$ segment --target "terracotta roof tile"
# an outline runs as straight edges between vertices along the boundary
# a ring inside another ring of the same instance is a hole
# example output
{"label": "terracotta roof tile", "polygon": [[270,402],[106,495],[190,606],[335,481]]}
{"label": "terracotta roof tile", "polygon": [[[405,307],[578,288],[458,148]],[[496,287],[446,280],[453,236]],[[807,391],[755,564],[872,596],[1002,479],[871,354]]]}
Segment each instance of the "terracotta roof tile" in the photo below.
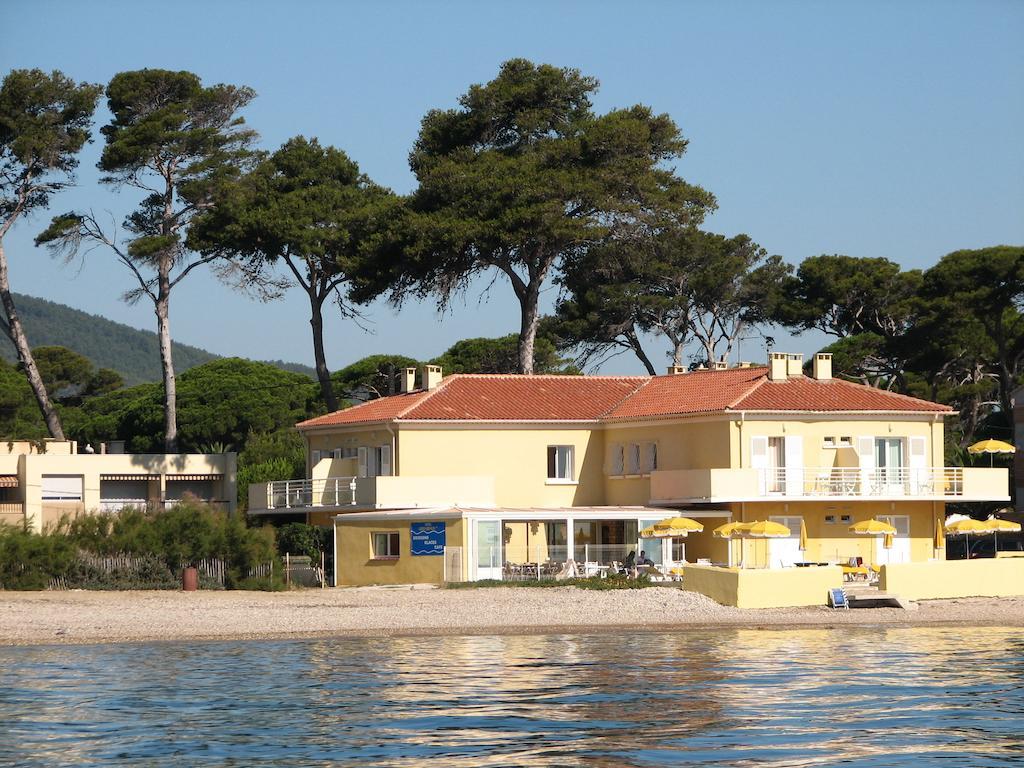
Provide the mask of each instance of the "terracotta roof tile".
{"label": "terracotta roof tile", "polygon": [[402,415],[402,419],[441,420],[557,420],[561,421],[596,420],[646,383],[648,377],[560,376],[536,375],[456,375],[444,379],[438,389]]}
{"label": "terracotta roof tile", "polygon": [[397,418],[402,412],[415,405],[429,395],[429,392],[417,391],[372,400],[344,409],[300,422],[295,426],[302,428],[357,423],[387,421]]}
{"label": "terracotta roof tile", "polygon": [[726,409],[736,400],[749,392],[766,373],[767,368],[738,368],[722,371],[696,371],[691,373],[653,377],[645,387],[607,414],[608,418],[632,418],[721,411]]}
{"label": "terracotta roof tile", "polygon": [[623,420],[742,410],[841,412],[846,411],[915,412],[950,412],[950,407],[841,380],[820,381],[799,375],[777,383],[768,380],[765,366],[652,377],[483,375],[456,374],[446,377],[437,388],[378,399],[299,423],[300,428],[401,420],[530,421],[592,421],[600,419]]}
{"label": "terracotta roof tile", "polygon": [[804,377],[796,377],[782,382],[769,381],[765,378],[758,386],[733,405],[733,410],[769,410],[836,411],[903,411],[948,412],[953,410],[948,406],[838,379],[822,381]]}

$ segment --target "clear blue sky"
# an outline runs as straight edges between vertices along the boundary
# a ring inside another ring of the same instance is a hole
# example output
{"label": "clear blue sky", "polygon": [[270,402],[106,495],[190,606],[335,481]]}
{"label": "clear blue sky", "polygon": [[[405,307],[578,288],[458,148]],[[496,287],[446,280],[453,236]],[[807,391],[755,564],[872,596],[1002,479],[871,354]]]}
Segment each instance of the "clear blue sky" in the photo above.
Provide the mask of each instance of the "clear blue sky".
{"label": "clear blue sky", "polygon": [[[490,80],[503,60],[518,56],[578,69],[601,80],[597,110],[643,103],[674,117],[691,144],[677,171],[716,193],[721,207],[706,226],[729,235],[744,232],[793,263],[820,252],[887,257],[909,267],[927,267],[952,250],[1024,241],[1024,1],[902,2],[370,2],[191,2],[6,0],[0,4],[0,73],[16,67],[58,68],[77,79],[104,83],[118,71],[147,67],[193,70],[207,82],[247,84],[259,94],[245,114],[269,150],[300,132],[345,149],[375,181],[406,193],[414,183],[406,161],[422,115],[432,107],[450,107],[471,83]],[[171,320],[174,338],[224,354],[312,362],[306,299],[301,293],[265,306],[233,293],[208,274],[196,274],[176,289]],[[338,318],[327,329],[328,364],[336,368],[375,351],[429,358],[461,337],[504,334],[518,328],[517,307],[506,284],[498,279],[484,303],[476,291],[444,318],[430,304],[409,306],[397,314],[384,305],[369,308],[371,335]],[[94,251],[82,265],[62,266],[30,243],[49,218],[42,215],[19,225],[6,241],[14,288],[140,327],[154,328],[151,308],[121,303],[130,276],[104,252]],[[97,142],[84,153],[78,186],[55,199],[54,212],[85,206],[122,218],[135,200],[96,185]],[[604,366],[605,372],[641,372],[636,360],[623,356]],[[775,349],[814,350],[819,337],[784,340]],[[764,352],[751,340],[742,357],[760,359]],[[663,360],[663,346],[652,344],[652,359]]]}

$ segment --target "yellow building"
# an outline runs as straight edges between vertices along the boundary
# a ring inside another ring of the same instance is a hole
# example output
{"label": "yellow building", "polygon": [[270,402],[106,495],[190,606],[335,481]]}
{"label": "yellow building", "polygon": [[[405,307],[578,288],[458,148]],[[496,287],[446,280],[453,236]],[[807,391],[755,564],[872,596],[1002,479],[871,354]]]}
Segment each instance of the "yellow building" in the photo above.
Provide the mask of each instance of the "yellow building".
{"label": "yellow building", "polygon": [[[830,355],[816,354],[809,375],[804,375],[802,356],[772,353],[768,365],[690,372],[677,369],[658,377],[467,375],[443,376],[439,367],[425,366],[417,389],[415,368],[404,371],[403,393],[299,423],[308,448],[308,479],[249,486],[250,515],[294,515],[335,530],[337,584],[440,582],[446,579],[504,578],[549,573],[571,560],[583,573],[599,573],[635,550],[670,568],[685,561],[782,568],[804,563],[848,563],[852,557],[872,565],[943,559],[935,544],[946,500],[1008,500],[1006,469],[943,467],[943,422],[949,407],[832,378]],[[725,522],[769,519],[785,524],[790,537],[741,543],[714,538],[710,531]],[[704,522],[705,532],[682,539],[640,539],[639,532],[649,524],[678,513]],[[888,538],[850,534],[849,525],[872,517],[892,524],[898,533]]]}
{"label": "yellow building", "polygon": [[0,441],[0,523],[26,525],[39,532],[64,516],[96,511],[113,511],[127,506],[140,507],[173,505],[187,495],[223,505],[229,512],[236,508],[236,454],[127,454],[114,445],[116,452],[109,452],[104,444],[99,453],[79,453],[75,441]]}

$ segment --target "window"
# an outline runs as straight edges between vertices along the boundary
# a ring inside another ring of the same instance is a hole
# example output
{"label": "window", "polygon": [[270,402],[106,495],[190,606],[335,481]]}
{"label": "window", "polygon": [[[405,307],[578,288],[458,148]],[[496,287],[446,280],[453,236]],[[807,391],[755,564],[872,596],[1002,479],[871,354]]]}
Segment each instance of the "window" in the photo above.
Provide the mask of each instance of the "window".
{"label": "window", "polygon": [[399,557],[400,545],[400,540],[398,532],[375,532],[371,534],[372,546],[372,559],[396,559]]}
{"label": "window", "polygon": [[357,448],[358,464],[358,477],[365,477],[388,476],[392,475],[392,456],[390,444],[381,446],[361,447]]}
{"label": "window", "polygon": [[634,475],[640,474],[641,450],[640,444],[636,443],[632,443],[627,445],[626,459],[627,457],[627,474]]}
{"label": "window", "polygon": [[851,436],[840,436],[838,442],[837,447],[842,448],[851,448],[853,445],[853,440]]}
{"label": "window", "polygon": [[547,476],[549,480],[574,481],[574,446],[547,446]]}
{"label": "window", "polygon": [[657,459],[657,443],[653,442],[644,444],[643,449],[643,461],[641,467],[644,473],[648,473],[657,470],[658,466]]}
{"label": "window", "polygon": [[616,443],[610,446],[609,466],[608,473],[613,476],[620,476],[624,474],[624,445]]}
{"label": "window", "polygon": [[82,501],[83,495],[83,476],[67,475],[43,475],[41,479],[41,500],[46,501]]}
{"label": "window", "polygon": [[823,448],[828,449],[832,449],[837,447],[836,438],[832,436],[827,436],[823,438]]}

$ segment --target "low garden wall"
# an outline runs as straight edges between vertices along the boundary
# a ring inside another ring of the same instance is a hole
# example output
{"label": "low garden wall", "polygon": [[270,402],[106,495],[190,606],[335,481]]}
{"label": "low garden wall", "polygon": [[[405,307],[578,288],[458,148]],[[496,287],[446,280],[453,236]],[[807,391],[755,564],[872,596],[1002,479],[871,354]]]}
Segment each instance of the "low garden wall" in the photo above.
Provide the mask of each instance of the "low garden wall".
{"label": "low garden wall", "polygon": [[1009,557],[1005,558],[917,562],[881,566],[879,587],[884,591],[910,600],[969,597],[989,597],[1024,596],[1024,557]]}
{"label": "low garden wall", "polygon": [[774,569],[748,569],[730,568],[702,565],[685,565],[683,576],[683,589],[701,593],[724,605],[746,608],[800,607],[826,604],[829,589],[841,587],[843,583],[842,570],[838,566]]}

